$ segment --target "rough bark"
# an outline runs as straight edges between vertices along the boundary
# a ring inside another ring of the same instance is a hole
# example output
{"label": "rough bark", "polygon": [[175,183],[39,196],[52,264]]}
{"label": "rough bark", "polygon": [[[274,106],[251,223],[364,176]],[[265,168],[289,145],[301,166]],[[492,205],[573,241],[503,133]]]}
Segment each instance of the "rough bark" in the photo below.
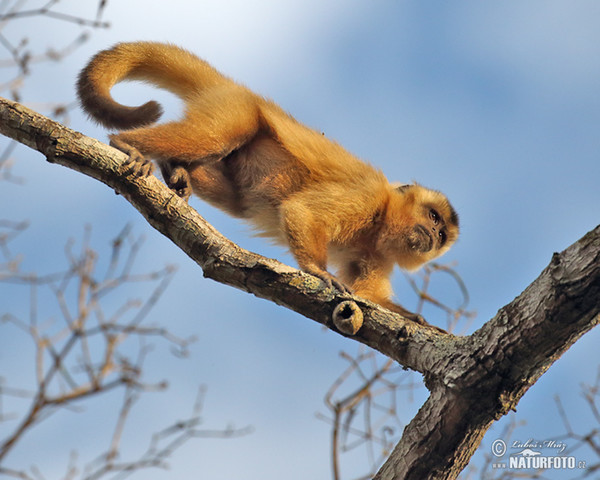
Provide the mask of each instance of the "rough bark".
{"label": "rough bark", "polygon": [[551,263],[524,292],[472,335],[454,344],[456,348],[425,374],[432,394],[406,429],[400,442],[375,479],[394,479],[455,478],[466,465],[492,422],[514,409],[522,396],[555,361],[581,336],[600,322],[600,225],[577,242],[559,254],[554,254]]}
{"label": "rough bark", "polygon": [[419,326],[370,302],[329,289],[318,279],[281,263],[242,249],[225,238],[155,177],[136,178],[122,172],[123,153],[50,120],[14,102],[0,99],[0,132],[42,153],[48,161],[69,167],[101,181],[124,197],[158,230],[169,238],[202,268],[205,276],[280,304],[324,325],[334,331],[370,346],[408,368],[421,372],[431,395],[405,430],[401,440],[376,476],[380,480],[401,479],[455,478],[466,465],[491,424],[516,406],[522,396],[552,364],[583,334],[599,323],[600,316],[600,225],[562,253],[554,255],[550,264],[524,292],[475,333],[467,337],[440,334],[436,329]]}

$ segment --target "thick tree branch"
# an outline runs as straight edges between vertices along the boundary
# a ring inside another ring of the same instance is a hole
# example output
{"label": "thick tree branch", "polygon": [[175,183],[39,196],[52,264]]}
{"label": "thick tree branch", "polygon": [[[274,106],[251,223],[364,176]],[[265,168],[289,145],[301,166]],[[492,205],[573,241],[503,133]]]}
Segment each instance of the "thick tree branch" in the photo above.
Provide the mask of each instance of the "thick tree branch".
{"label": "thick tree branch", "polygon": [[442,334],[433,329],[416,325],[400,316],[359,298],[340,294],[324,285],[320,280],[281,263],[244,250],[223,237],[194,210],[154,177],[136,178],[124,174],[121,170],[124,154],[7,100],[0,100],[0,132],[41,152],[49,161],[77,170],[103,182],[122,195],[143,214],[150,224],[169,238],[202,267],[205,276],[283,305],[336,331],[372,347],[406,367],[422,372],[431,395],[404,432],[402,439],[376,477],[380,479],[398,479],[455,478],[468,462],[485,432],[493,422],[512,409],[527,390],[579,337],[599,323],[600,316],[600,226],[560,254],[555,254],[549,266],[515,301],[500,310],[497,316],[468,338]]}

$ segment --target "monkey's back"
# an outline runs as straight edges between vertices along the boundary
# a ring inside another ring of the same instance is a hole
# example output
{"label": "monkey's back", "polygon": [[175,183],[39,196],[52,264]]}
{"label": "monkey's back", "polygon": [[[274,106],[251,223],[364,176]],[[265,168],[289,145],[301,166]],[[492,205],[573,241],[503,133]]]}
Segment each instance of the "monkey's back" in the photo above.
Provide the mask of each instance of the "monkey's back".
{"label": "monkey's back", "polygon": [[[283,210],[292,206],[297,209],[296,215],[312,215],[320,224],[331,226],[335,231],[330,232],[333,237],[348,237],[366,225],[387,200],[391,187],[384,175],[378,170],[358,159],[336,143],[298,122],[273,103],[256,96],[261,127],[253,138],[218,162],[207,167],[197,166],[190,172],[195,193],[207,201],[235,216],[248,220],[262,236],[270,237],[279,243],[286,243],[282,228]],[[216,178],[223,178],[223,183],[217,191],[214,187]],[[210,182],[204,184],[202,180],[209,172]]]}

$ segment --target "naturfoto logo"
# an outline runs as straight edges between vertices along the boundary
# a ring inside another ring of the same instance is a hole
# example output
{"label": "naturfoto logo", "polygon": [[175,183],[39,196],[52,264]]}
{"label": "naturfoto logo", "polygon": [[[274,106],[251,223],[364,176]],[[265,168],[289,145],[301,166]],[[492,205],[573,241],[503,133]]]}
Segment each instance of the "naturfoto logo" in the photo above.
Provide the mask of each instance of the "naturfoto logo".
{"label": "naturfoto logo", "polygon": [[[497,469],[512,469],[519,470],[523,469],[545,470],[562,469],[569,470],[586,468],[586,462],[581,460],[578,461],[574,456],[562,455],[567,449],[567,444],[561,441],[551,440],[538,441],[533,439],[529,439],[525,442],[517,440],[513,441],[510,446],[511,452],[508,452],[509,448],[505,441],[501,439],[497,439],[492,444],[491,449],[492,453],[498,460],[492,464],[492,468]],[[508,453],[508,458],[503,457]]]}

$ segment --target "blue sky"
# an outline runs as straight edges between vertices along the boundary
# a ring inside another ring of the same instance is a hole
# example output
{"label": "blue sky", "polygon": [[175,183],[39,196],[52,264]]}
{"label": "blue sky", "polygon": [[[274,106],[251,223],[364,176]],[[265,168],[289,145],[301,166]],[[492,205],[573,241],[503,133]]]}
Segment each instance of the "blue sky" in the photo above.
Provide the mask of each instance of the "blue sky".
{"label": "blue sky", "polygon": [[[225,73],[276,101],[301,121],[320,130],[384,171],[392,181],[417,181],[445,192],[461,215],[461,238],[443,260],[455,263],[471,294],[470,308],[479,313],[470,330],[477,328],[517,295],[547,266],[553,252],[561,251],[599,223],[600,217],[600,93],[600,4],[593,1],[510,1],[500,2],[370,1],[206,2],[112,1],[104,13],[112,28],[93,32],[91,40],[61,63],[38,64],[23,90],[24,103],[43,112],[47,103],[72,101],[75,75],[93,53],[119,41],[156,40],[177,43],[204,57]],[[178,274],[149,321],[167,325],[182,336],[199,335],[188,360],[173,360],[160,345],[152,355],[152,378],[171,377],[171,390],[142,402],[130,440],[134,446],[148,430],[148,418],[164,420],[154,428],[160,428],[190,409],[199,383],[209,386],[204,416],[207,427],[254,425],[255,434],[236,440],[200,440],[189,443],[174,455],[171,472],[146,472],[142,478],[202,478],[329,479],[328,427],[313,415],[325,410],[321,398],[345,365],[338,357],[340,349],[355,353],[357,346],[282,308],[204,279],[195,265],[155,231],[124,200],[99,183],[43,161],[39,156],[22,148],[14,171],[28,180],[23,186],[4,184],[0,190],[0,218],[31,220],[31,227],[20,239],[26,269],[42,272],[61,268],[66,239],[81,237],[84,223],[93,226],[93,243],[101,252],[128,221],[145,240],[140,259],[143,266],[178,265]],[[587,335],[548,371],[519,404],[517,419],[526,421],[514,438],[552,438],[564,433],[552,399],[558,393],[577,422],[587,423],[578,384],[591,380],[598,367],[598,330]],[[55,415],[13,458],[28,458],[27,448],[49,447],[37,463],[57,476],[66,467],[69,449],[82,445],[81,457],[109,441],[88,432],[102,432],[98,413],[71,415]],[[289,254],[252,237],[247,228],[195,199],[191,203],[224,234],[246,248],[294,264]],[[34,48],[67,42],[78,30],[47,18],[10,23],[2,33],[12,39],[28,34]],[[117,99],[133,105],[155,97],[165,104],[168,119],[177,115],[180,104],[174,98],[144,87],[129,85],[115,89]],[[0,357],[2,367],[22,355],[21,375],[32,374],[16,331]],[[77,112],[71,115],[71,127],[105,141],[107,134]],[[395,291],[407,306],[416,303],[399,273],[394,276]],[[63,1],[61,9],[92,15],[92,2]],[[417,401],[403,405],[408,420],[420,405]],[[428,320],[443,325],[443,316],[431,310]],[[486,443],[497,438],[501,423],[487,434]],[[10,311],[25,311],[14,298]],[[348,472],[360,460],[346,460]],[[98,401],[88,411],[103,408]]]}

